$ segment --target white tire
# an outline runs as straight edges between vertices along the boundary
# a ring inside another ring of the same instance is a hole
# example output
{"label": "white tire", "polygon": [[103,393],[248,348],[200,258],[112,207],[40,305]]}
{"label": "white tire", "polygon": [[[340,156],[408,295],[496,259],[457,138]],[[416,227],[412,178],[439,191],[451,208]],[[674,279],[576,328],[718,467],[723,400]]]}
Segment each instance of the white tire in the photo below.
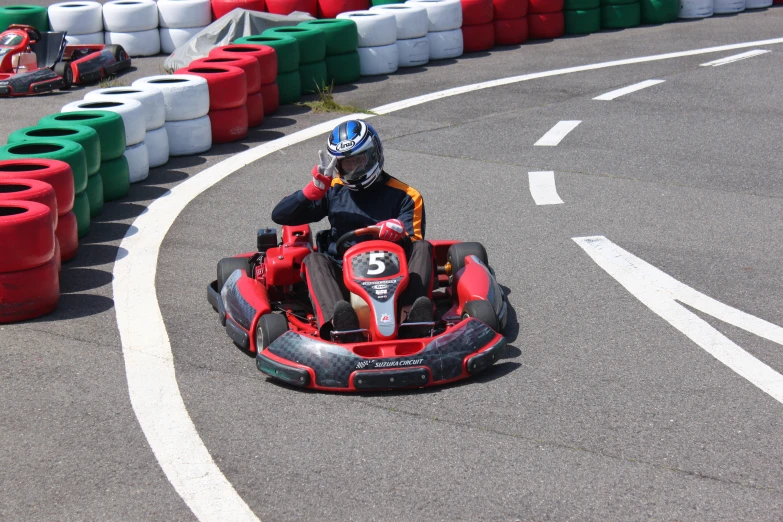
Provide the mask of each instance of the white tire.
{"label": "white tire", "polygon": [[163,165],[169,161],[169,146],[168,133],[165,126],[158,129],[153,130],[146,133],[145,143],[147,147],[150,168],[158,167]]}
{"label": "white tire", "polygon": [[205,79],[194,75],[161,75],[142,78],[133,82],[132,86],[137,87],[157,89],[163,93],[166,112],[166,122],[189,120],[200,118],[208,114],[210,105],[208,85]]}
{"label": "white tire", "polygon": [[67,2],[54,4],[48,7],[48,14],[51,30],[57,32],[66,32],[70,35],[86,35],[104,31],[101,3],[93,1],[77,1],[75,2]]}
{"label": "white tire", "polygon": [[408,0],[405,4],[411,4],[420,5],[426,9],[429,21],[428,32],[436,32],[451,31],[462,27],[462,8],[460,0]]}
{"label": "white tire", "polygon": [[746,0],[746,9],[756,9],[769,7],[773,5],[773,0]]}
{"label": "white tire", "polygon": [[84,100],[73,102],[65,105],[61,110],[62,113],[71,112],[95,110],[103,110],[117,113],[122,117],[126,134],[126,146],[130,146],[135,145],[143,141],[146,133],[145,117],[146,113],[141,103],[132,99],[121,99],[107,101],[101,100],[96,101]]}
{"label": "white tire", "polygon": [[397,33],[397,40],[421,38],[427,35],[429,24],[426,8],[416,4],[410,4],[388,4],[371,7],[369,11],[378,11],[392,14],[396,17]]}
{"label": "white tire", "polygon": [[133,99],[140,102],[145,112],[145,130],[149,131],[161,128],[165,122],[165,102],[163,93],[156,89],[137,87],[114,87],[110,88],[98,89],[87,93],[84,97],[85,100],[118,100]]}
{"label": "white tire", "polygon": [[129,55],[133,57],[146,56],[153,56],[160,53],[160,38],[158,29],[153,29],[149,30],[136,32],[106,32],[104,38],[106,44],[114,44],[121,45]]}
{"label": "white tire", "polygon": [[398,40],[396,43],[398,49],[399,63],[399,67],[412,67],[421,66],[429,62],[429,42],[427,36],[421,38]]}
{"label": "white tire", "polygon": [[160,37],[161,51],[164,53],[169,54],[173,53],[176,49],[187,43],[190,39],[204,29],[204,27],[182,28],[162,28],[159,29]]}
{"label": "white tire", "polygon": [[360,47],[357,49],[360,60],[360,76],[370,76],[390,74],[396,72],[399,66],[399,57],[396,42],[390,45],[373,47]]}
{"label": "white tire", "polygon": [[680,0],[680,9],[679,18],[688,19],[692,19],[709,17],[713,15],[713,0]]}
{"label": "white tire", "polygon": [[746,7],[746,0],[714,0],[713,5],[713,14],[723,14],[736,13],[744,11]]}
{"label": "white tire", "polygon": [[447,59],[459,57],[463,54],[463,36],[461,28],[449,31],[433,32],[428,33],[427,38],[429,42],[429,51],[431,60]]}
{"label": "white tire", "polygon": [[103,21],[105,30],[109,32],[126,33],[145,31],[158,28],[158,13],[157,4],[152,0],[114,0],[103,5]]}
{"label": "white tire", "polygon": [[203,27],[208,25],[212,22],[211,5],[210,0],[161,0],[157,3],[159,23],[159,28],[184,28]]}
{"label": "white tire", "polygon": [[349,19],[354,21],[357,26],[359,47],[373,47],[393,45],[397,38],[397,24],[395,16],[389,13],[377,11],[351,11],[338,14],[337,19]]}
{"label": "white tire", "polygon": [[126,148],[124,155],[128,162],[130,178],[130,183],[134,183],[145,180],[148,177],[150,168],[148,150],[147,146],[145,142],[142,142],[131,147]]}
{"label": "white tire", "polygon": [[88,34],[67,34],[65,38],[68,45],[93,45],[104,44],[104,31]]}
{"label": "white tire", "polygon": [[203,117],[191,120],[175,121],[167,122],[165,126],[168,135],[170,156],[179,156],[199,154],[205,152],[211,148],[212,142],[211,124],[208,115]]}

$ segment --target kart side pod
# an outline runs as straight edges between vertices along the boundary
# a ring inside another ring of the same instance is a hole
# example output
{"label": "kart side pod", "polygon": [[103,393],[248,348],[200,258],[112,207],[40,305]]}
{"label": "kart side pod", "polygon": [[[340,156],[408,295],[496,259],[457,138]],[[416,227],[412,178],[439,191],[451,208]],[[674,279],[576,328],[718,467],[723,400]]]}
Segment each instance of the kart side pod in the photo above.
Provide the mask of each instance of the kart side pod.
{"label": "kart side pod", "polygon": [[453,288],[456,293],[456,299],[458,308],[457,313],[461,316],[464,307],[467,302],[474,300],[486,300],[490,302],[498,313],[502,304],[498,299],[502,300],[502,295],[498,286],[488,268],[475,256],[467,256],[465,259],[465,266],[458,273],[454,275],[454,284]]}

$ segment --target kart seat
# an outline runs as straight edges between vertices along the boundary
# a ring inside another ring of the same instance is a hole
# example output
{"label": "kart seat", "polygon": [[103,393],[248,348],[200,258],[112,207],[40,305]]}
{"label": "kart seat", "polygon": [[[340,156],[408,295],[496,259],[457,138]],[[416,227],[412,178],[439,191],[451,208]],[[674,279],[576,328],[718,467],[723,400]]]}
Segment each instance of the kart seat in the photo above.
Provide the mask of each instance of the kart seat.
{"label": "kart seat", "polygon": [[31,46],[32,51],[36,54],[38,68],[51,68],[62,59],[62,55],[66,45],[65,38],[65,33],[61,32],[40,32],[41,39]]}
{"label": "kart seat", "polygon": [[330,230],[328,229],[317,231],[315,238],[315,242],[318,252],[325,253],[327,252],[330,239]]}

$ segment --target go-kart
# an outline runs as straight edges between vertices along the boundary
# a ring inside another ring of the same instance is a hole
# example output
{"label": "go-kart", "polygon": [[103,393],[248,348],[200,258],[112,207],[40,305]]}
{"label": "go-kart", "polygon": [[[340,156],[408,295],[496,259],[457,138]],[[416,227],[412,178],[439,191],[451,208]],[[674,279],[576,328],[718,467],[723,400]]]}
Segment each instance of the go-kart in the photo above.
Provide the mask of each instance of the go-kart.
{"label": "go-kart", "polygon": [[30,25],[13,24],[0,35],[0,96],[20,96],[46,93],[57,89],[66,90],[73,86],[96,81],[130,67],[131,59],[120,45],[67,45],[65,38],[66,34],[61,32],[40,32]]}
{"label": "go-kart", "polygon": [[217,279],[208,286],[208,301],[219,315],[220,322],[236,345],[255,356],[257,368],[266,375],[295,386],[332,391],[356,391],[433,386],[464,379],[489,367],[505,355],[506,339],[501,333],[506,326],[508,303],[489,266],[485,249],[481,244],[433,240],[433,263],[437,276],[437,287],[431,295],[437,310],[432,323],[404,323],[398,301],[409,280],[405,251],[400,245],[375,239],[360,241],[363,237],[378,238],[378,227],[368,227],[345,234],[336,241],[337,254],[343,254],[343,279],[360,321],[360,329],[353,331],[331,331],[329,340],[321,338],[301,268],[304,258],[315,250],[326,252],[328,231],[318,232],[314,248],[310,226],[283,226],[282,241],[278,245],[276,229],[261,229],[257,237],[257,251],[222,259],[217,266]]}

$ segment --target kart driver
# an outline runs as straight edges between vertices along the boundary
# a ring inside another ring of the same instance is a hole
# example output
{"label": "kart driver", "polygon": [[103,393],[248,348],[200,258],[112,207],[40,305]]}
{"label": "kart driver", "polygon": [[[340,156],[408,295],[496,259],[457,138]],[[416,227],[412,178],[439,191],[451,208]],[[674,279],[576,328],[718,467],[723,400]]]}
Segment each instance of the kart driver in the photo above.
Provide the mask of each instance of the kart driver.
{"label": "kart driver", "polygon": [[[346,299],[348,293],[343,283],[341,258],[336,251],[336,240],[344,234],[357,229],[373,226],[379,228],[379,239],[401,243],[406,254],[410,280],[399,301],[403,307],[410,306],[405,322],[433,322],[434,307],[430,299],[433,281],[432,246],[425,239],[425,214],[423,200],[419,192],[385,172],[383,151],[379,134],[363,120],[349,120],[338,125],[328,137],[328,156],[319,150],[320,163],[313,168],[311,181],[305,188],[282,199],[272,211],[272,220],[279,225],[300,225],[317,222],[327,216],[331,226],[327,253],[313,252],[304,259],[303,270],[322,338],[330,339],[329,332],[360,329],[357,313]],[[360,335],[343,338],[349,342],[358,342]]]}

